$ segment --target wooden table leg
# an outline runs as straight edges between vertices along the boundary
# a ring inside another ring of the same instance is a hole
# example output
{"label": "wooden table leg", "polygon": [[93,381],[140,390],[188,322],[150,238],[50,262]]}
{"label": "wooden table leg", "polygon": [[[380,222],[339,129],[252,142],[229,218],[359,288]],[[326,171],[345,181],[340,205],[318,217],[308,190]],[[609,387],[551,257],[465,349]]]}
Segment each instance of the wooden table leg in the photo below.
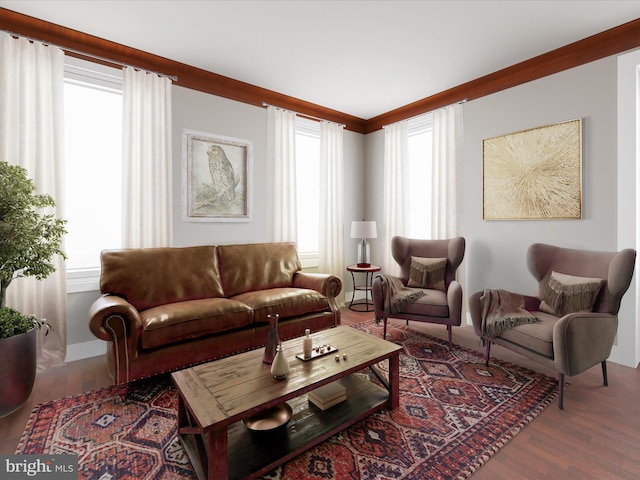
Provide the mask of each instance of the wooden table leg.
{"label": "wooden table leg", "polygon": [[184,427],[189,426],[188,419],[187,411],[186,410],[186,406],[182,395],[178,395],[178,427]]}
{"label": "wooden table leg", "polygon": [[389,385],[390,405],[391,409],[395,409],[399,407],[400,400],[399,385],[399,352],[397,352],[389,358]]}
{"label": "wooden table leg", "polygon": [[227,428],[225,427],[221,429],[214,429],[208,433],[208,448],[207,452],[208,470],[208,480],[226,480],[228,477],[228,461]]}
{"label": "wooden table leg", "polygon": [[[197,475],[202,480],[227,480],[228,476],[228,461],[227,428],[217,429],[212,430],[205,434],[198,426],[193,424],[185,403],[183,397],[179,394],[178,413],[178,424],[183,446],[189,455],[189,457],[192,462]],[[192,437],[192,443],[185,443],[186,437]]]}

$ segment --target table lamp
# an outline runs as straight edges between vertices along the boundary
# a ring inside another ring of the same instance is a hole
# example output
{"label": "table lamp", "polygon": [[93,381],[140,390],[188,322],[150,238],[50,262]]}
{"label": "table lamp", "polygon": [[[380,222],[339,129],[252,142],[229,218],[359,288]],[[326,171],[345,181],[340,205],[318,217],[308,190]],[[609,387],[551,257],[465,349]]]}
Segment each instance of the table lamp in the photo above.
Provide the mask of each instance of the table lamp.
{"label": "table lamp", "polygon": [[357,257],[358,261],[357,266],[363,268],[370,267],[370,247],[367,238],[377,238],[376,223],[375,221],[367,221],[363,220],[361,221],[352,221],[351,230],[351,238],[360,238],[361,240],[358,245],[358,255]]}

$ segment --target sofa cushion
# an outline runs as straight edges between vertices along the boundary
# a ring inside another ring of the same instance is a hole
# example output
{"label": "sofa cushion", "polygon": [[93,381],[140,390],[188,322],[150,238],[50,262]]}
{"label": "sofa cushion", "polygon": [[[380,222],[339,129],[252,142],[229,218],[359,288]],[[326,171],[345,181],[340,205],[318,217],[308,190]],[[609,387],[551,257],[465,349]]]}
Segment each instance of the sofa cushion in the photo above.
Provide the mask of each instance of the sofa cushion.
{"label": "sofa cushion", "polygon": [[225,296],[229,298],[246,292],[283,287],[291,287],[294,274],[302,269],[294,243],[263,243],[259,244],[231,245],[219,246],[217,251],[220,271]]}
{"label": "sofa cushion", "polygon": [[227,331],[252,325],[253,313],[250,307],[240,302],[222,298],[212,298],[167,304],[140,312],[140,316],[143,328],[142,337],[142,348],[150,349],[165,345],[203,336],[217,334]]}
{"label": "sofa cushion", "polygon": [[440,290],[428,289],[422,289],[412,288],[412,290],[417,291],[421,290],[424,292],[424,296],[420,297],[414,302],[403,307],[400,313],[437,317],[449,317],[449,310],[446,293]]}
{"label": "sofa cushion", "polygon": [[319,312],[330,310],[329,302],[325,296],[314,290],[298,288],[275,288],[271,289],[244,293],[233,297],[234,300],[244,303],[251,307],[254,312],[254,322],[259,323],[268,322],[267,315],[277,313],[283,319]]}
{"label": "sofa cushion", "polygon": [[538,323],[521,325],[508,329],[501,334],[500,337],[518,345],[550,358],[554,358],[553,343],[553,333],[554,327],[559,319],[557,316],[540,311],[533,311],[532,314],[541,321]]}
{"label": "sofa cushion", "polygon": [[101,269],[100,286],[102,294],[113,294],[124,298],[139,311],[170,303],[207,298],[224,297],[218,270],[215,245],[179,248],[150,248],[111,250],[106,250],[101,253]]}

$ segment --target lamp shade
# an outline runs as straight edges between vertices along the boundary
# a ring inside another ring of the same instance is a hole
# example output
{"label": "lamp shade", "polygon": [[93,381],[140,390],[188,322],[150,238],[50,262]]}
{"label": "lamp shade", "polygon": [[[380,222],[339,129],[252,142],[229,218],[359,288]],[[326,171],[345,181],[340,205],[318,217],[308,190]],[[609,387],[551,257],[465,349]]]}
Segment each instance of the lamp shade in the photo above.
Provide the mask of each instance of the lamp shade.
{"label": "lamp shade", "polygon": [[376,221],[366,221],[352,221],[351,228],[351,238],[377,238]]}

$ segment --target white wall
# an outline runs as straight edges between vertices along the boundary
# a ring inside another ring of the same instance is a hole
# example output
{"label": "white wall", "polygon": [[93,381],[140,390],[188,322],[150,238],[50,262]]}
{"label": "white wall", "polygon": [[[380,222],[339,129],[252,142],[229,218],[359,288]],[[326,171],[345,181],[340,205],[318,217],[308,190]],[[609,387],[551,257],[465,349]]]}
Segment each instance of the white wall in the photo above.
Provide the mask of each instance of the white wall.
{"label": "white wall", "polygon": [[[173,160],[173,229],[175,246],[269,242],[272,238],[271,226],[270,193],[267,179],[267,120],[266,109],[245,104],[189,89],[174,86],[172,90]],[[184,128],[245,139],[253,141],[253,176],[254,184],[252,221],[244,223],[205,223],[183,222],[182,217],[182,159],[181,154],[182,132]],[[345,184],[344,226],[345,232],[345,263],[355,263],[357,241],[350,238],[350,225],[352,220],[362,218],[365,180],[361,177],[364,161],[364,136],[345,130],[344,137]],[[72,293],[68,295],[67,361],[104,353],[106,343],[94,337],[88,328],[88,311],[92,302],[99,297],[99,291]],[[343,277],[345,289],[350,290],[351,278]]]}
{"label": "white wall", "polygon": [[[609,57],[469,102],[464,105],[464,151],[462,179],[463,203],[462,234],[467,240],[465,260],[466,282],[463,286],[465,298],[484,287],[503,288],[524,293],[536,294],[537,284],[526,268],[526,250],[531,243],[542,242],[568,247],[598,250],[613,250],[636,246],[631,240],[621,245],[618,238],[618,209],[617,134],[617,57]],[[583,218],[579,220],[519,221],[486,221],[482,219],[482,141],[486,138],[578,118],[583,118]],[[366,143],[369,183],[373,188],[367,194],[368,216],[380,222],[382,218],[382,198],[383,132],[376,132],[367,136]],[[624,308],[627,303],[635,304],[635,292],[631,291],[624,297],[620,320],[620,332],[633,331],[632,338],[636,338],[637,314]],[[636,367],[635,345],[631,342],[615,346],[610,360]],[[375,258],[380,258],[383,245],[374,244]]]}

